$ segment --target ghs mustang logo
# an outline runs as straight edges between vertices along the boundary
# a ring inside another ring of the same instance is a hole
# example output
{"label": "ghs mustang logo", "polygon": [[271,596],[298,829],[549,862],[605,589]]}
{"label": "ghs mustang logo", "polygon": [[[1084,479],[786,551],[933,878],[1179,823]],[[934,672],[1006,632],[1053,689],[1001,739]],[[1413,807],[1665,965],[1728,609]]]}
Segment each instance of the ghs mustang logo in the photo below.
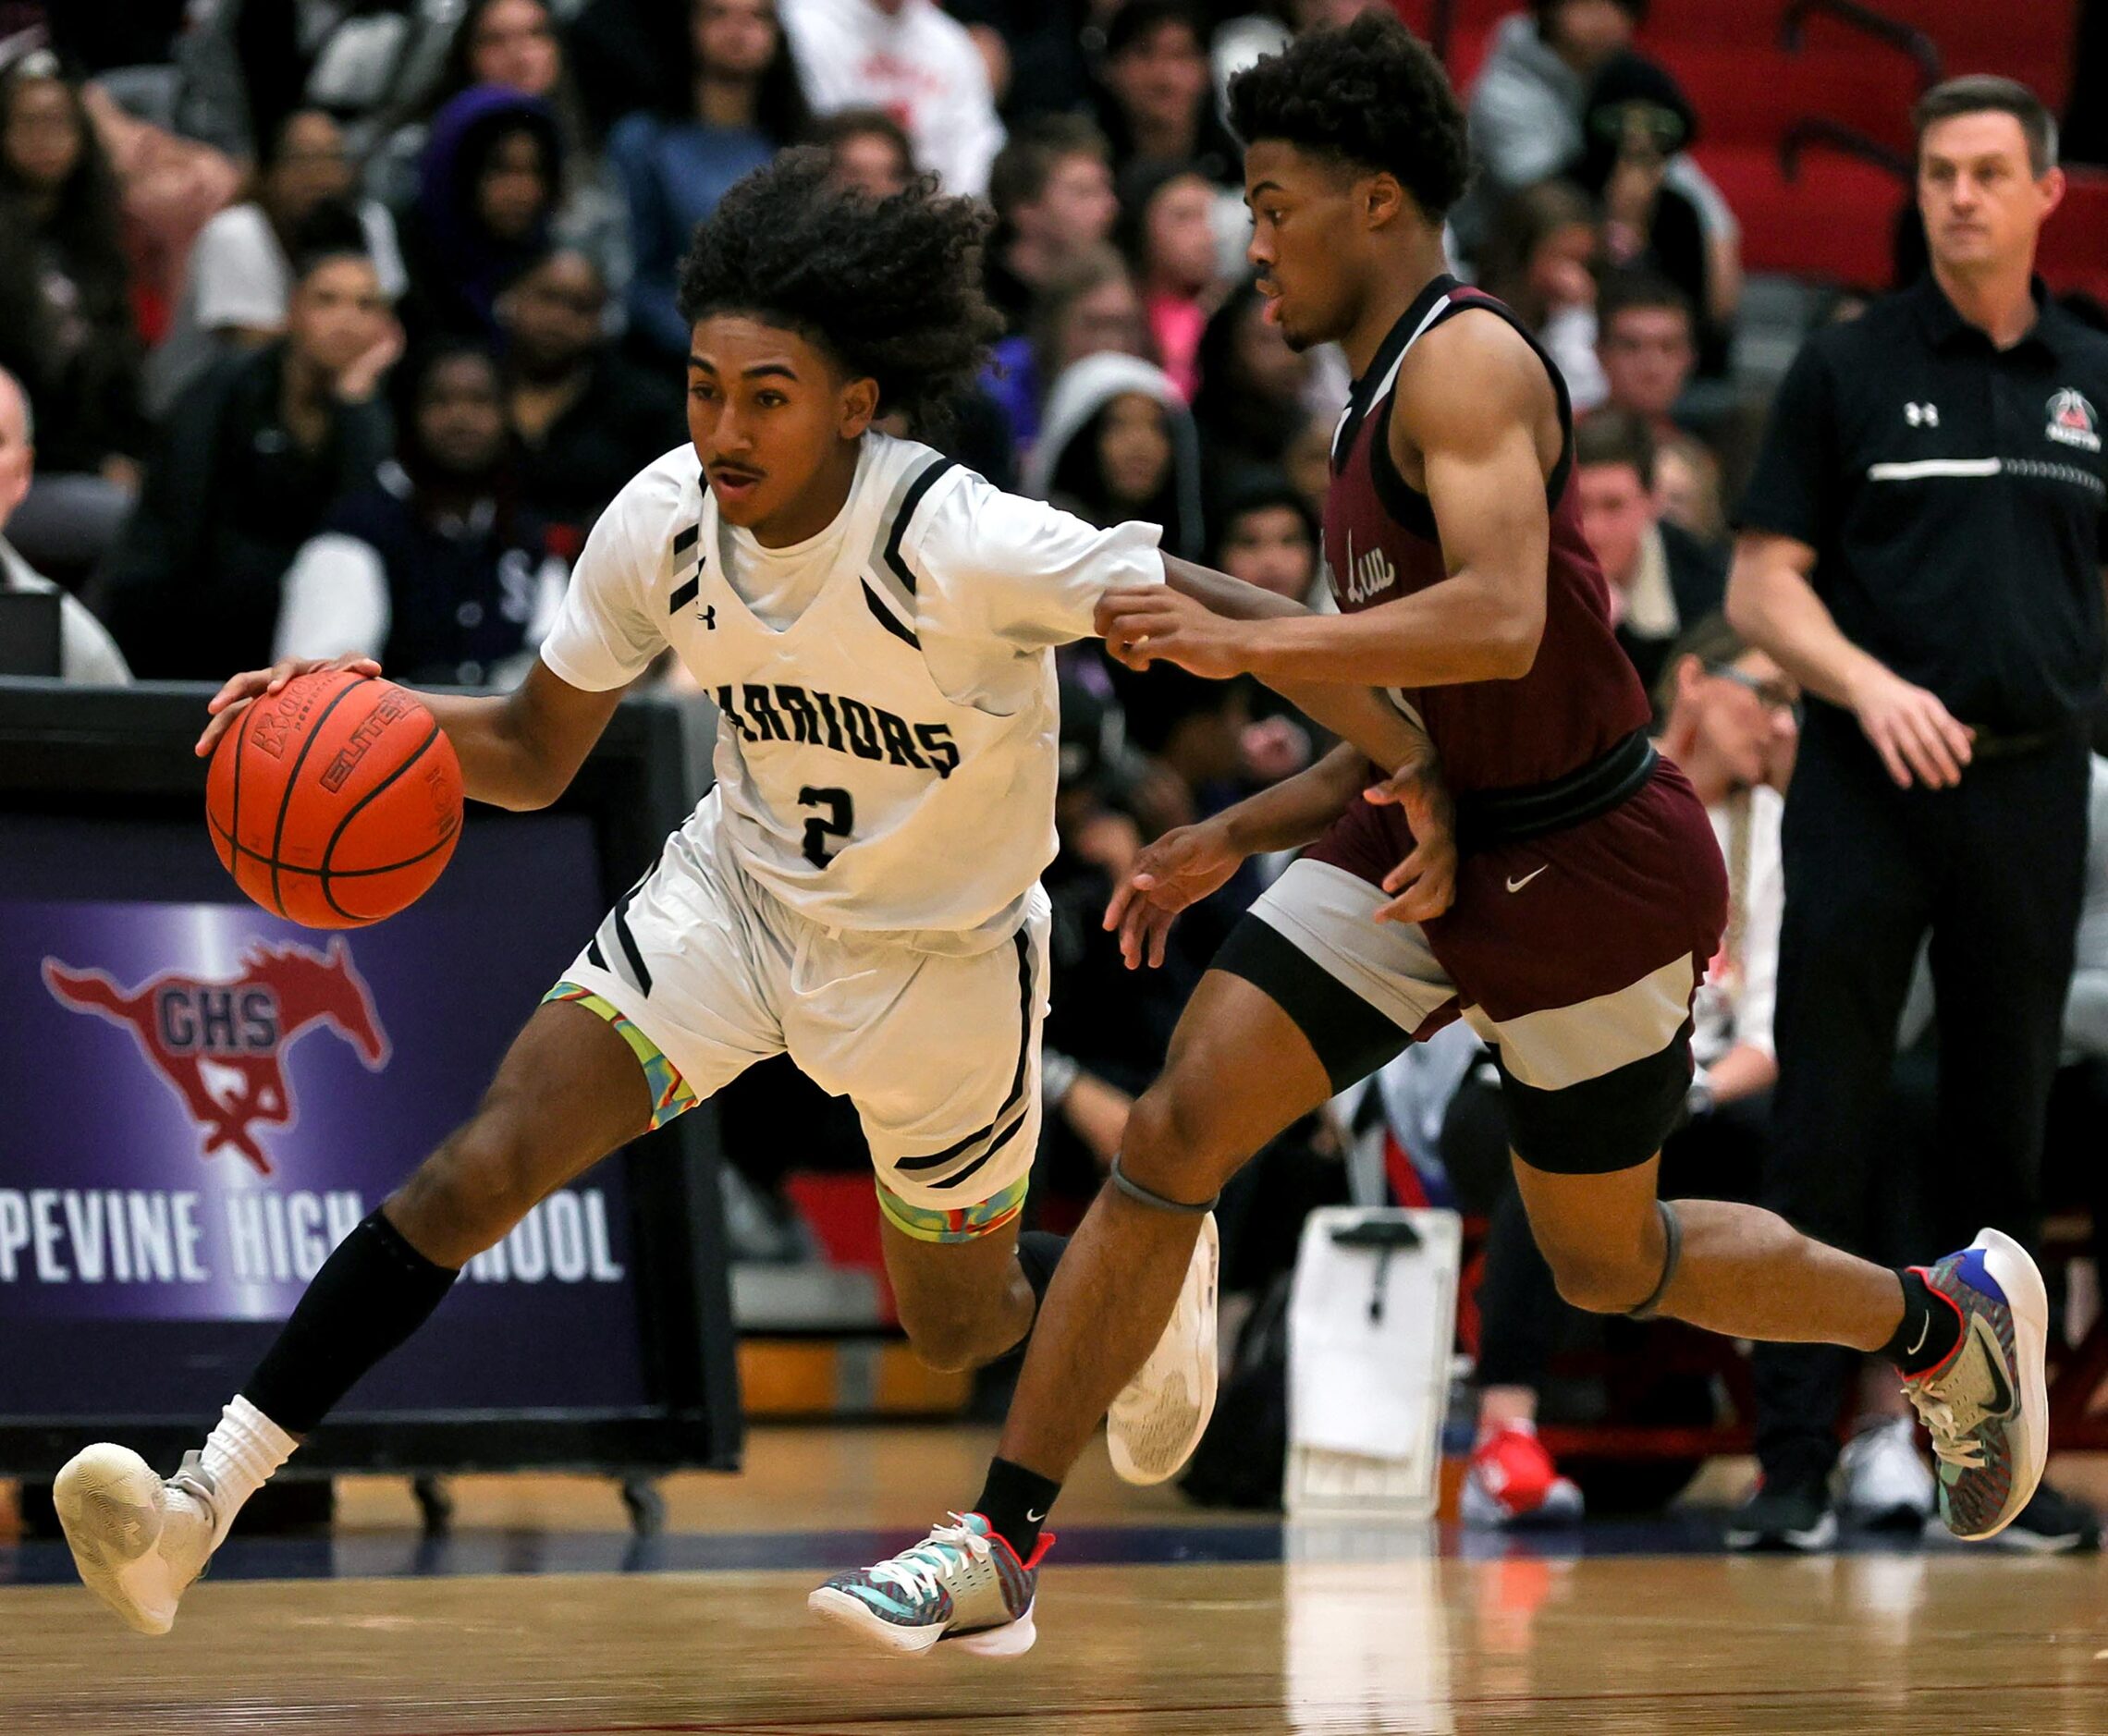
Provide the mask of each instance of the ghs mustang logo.
{"label": "ghs mustang logo", "polygon": [[371,1071],[384,1067],[390,1050],[367,986],[353,966],[345,939],[337,937],[325,957],[302,947],[254,944],[242,958],[242,973],[231,982],[211,982],[167,972],[128,992],[101,970],[75,970],[48,956],[42,964],[46,986],[56,1000],[76,1011],[92,1012],[130,1030],[150,1064],[178,1094],[202,1131],[204,1157],[230,1144],[265,1176],[274,1167],[251,1130],[257,1125],[288,1127],[297,1111],[282,1064],[283,1051],[311,1026],[323,1021],[352,1046]]}
{"label": "ghs mustang logo", "polygon": [[2051,440],[2094,453],[2101,452],[2102,445],[2095,411],[2089,400],[2076,389],[2064,388],[2048,399],[2046,434]]}

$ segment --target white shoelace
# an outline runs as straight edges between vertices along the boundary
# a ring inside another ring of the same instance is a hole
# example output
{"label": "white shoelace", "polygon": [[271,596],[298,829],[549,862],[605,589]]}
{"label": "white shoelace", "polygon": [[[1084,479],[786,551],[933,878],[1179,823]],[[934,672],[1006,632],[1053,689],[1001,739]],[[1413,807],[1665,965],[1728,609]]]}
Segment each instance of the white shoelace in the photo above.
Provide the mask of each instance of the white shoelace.
{"label": "white shoelace", "polygon": [[1984,1449],[1980,1439],[1959,1433],[1952,1405],[1925,1388],[1906,1384],[1904,1392],[1927,1427],[1935,1455],[1943,1462],[1964,1469],[1981,1469],[1984,1463]]}
{"label": "white shoelace", "polygon": [[957,1553],[962,1553],[974,1561],[985,1561],[991,1555],[989,1539],[965,1523],[962,1515],[951,1513],[952,1525],[937,1527],[922,1543],[885,1562],[877,1564],[869,1572],[874,1581],[896,1583],[916,1598],[935,1598],[940,1579],[950,1577]]}

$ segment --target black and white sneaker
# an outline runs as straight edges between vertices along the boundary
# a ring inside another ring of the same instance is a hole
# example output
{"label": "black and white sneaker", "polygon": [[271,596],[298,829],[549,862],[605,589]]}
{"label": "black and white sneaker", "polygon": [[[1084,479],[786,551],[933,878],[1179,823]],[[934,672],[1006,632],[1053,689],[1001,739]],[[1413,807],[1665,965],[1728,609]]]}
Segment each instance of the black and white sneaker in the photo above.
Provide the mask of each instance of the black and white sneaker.
{"label": "black and white sneaker", "polygon": [[2037,1554],[2096,1552],[2102,1544],[2102,1520],[2092,1508],[2043,1484],[2040,1485],[2029,1500],[1993,1541],[2001,1547]]}
{"label": "black and white sneaker", "polygon": [[1833,1547],[1839,1529],[1826,1478],[1809,1477],[1760,1483],[1730,1520],[1725,1536],[1729,1547],[1737,1551],[1819,1552]]}

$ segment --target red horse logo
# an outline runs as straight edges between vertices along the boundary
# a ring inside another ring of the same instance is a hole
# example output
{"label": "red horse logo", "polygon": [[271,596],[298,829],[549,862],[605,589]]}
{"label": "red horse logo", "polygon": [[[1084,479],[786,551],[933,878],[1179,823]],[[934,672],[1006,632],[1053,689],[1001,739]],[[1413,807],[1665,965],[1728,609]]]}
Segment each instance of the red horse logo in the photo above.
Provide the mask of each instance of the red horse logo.
{"label": "red horse logo", "polygon": [[289,1127],[297,1110],[283,1070],[283,1053],[308,1027],[324,1021],[354,1048],[369,1070],[384,1067],[390,1050],[366,984],[354,967],[345,939],[337,937],[325,956],[297,945],[276,947],[257,942],[242,958],[242,973],[231,982],[208,982],[177,972],[165,972],[128,992],[101,970],[76,971],[51,957],[42,961],[45,985],[61,1004],[129,1028],[152,1065],[178,1094],[204,1133],[203,1156],[231,1144],[265,1176],[274,1167],[251,1130],[257,1125]]}

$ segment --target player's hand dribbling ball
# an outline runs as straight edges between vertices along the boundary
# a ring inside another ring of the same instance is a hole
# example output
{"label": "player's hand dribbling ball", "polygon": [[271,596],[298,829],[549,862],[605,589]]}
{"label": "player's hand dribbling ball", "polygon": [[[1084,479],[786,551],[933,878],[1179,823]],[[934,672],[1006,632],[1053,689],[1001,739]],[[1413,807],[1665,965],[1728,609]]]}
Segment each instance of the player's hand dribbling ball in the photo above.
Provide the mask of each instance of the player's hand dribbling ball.
{"label": "player's hand dribbling ball", "polygon": [[462,822],[463,785],[455,751],[423,702],[405,689],[351,669],[324,668],[294,676],[275,692],[261,690],[232,718],[213,751],[207,787],[207,818],[214,848],[242,890],[266,910],[312,928],[343,928],[378,922],[406,908],[431,886],[450,859]]}

